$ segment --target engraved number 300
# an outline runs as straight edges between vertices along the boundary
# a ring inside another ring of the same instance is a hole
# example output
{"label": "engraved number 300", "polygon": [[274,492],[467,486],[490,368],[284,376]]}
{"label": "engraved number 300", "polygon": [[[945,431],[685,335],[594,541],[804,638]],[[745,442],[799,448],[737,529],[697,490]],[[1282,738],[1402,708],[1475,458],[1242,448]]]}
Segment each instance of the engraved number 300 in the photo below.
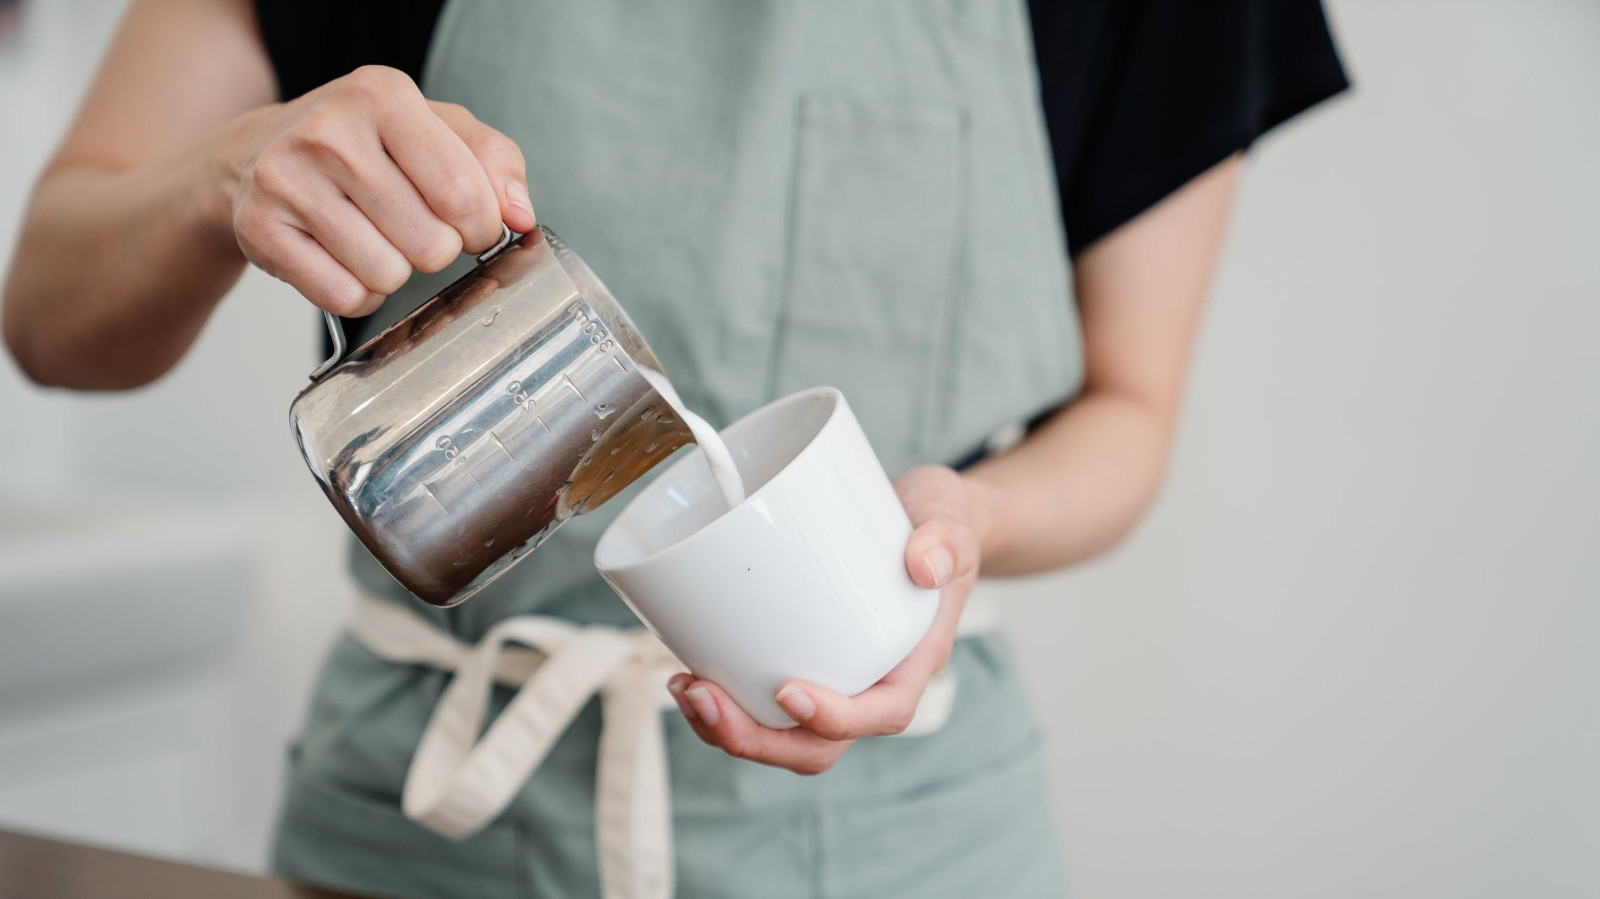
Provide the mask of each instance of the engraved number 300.
{"label": "engraved number 300", "polygon": [[575,302],[568,307],[567,311],[583,320],[583,332],[589,335],[591,342],[602,352],[608,352],[615,347],[615,343],[606,330],[604,324],[597,319],[588,315],[582,304]]}

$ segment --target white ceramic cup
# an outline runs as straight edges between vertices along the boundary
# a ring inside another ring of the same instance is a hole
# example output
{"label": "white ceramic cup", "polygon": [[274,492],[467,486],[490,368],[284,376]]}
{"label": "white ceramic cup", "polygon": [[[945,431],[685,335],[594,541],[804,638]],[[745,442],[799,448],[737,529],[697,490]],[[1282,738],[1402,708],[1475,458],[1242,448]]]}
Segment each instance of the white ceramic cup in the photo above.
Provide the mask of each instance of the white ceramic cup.
{"label": "white ceramic cup", "polygon": [[938,592],[915,586],[903,560],[912,527],[889,480],[842,394],[834,388],[814,388],[777,400],[745,416],[721,432],[745,484],[748,499],[728,510],[697,447],[666,470],[625,508],[598,541],[594,561],[601,574],[663,643],[699,677],[719,683],[757,722],[775,729],[796,724],[773,700],[781,683],[796,678],[851,696],[876,683],[908,654],[929,628],[938,606]]}

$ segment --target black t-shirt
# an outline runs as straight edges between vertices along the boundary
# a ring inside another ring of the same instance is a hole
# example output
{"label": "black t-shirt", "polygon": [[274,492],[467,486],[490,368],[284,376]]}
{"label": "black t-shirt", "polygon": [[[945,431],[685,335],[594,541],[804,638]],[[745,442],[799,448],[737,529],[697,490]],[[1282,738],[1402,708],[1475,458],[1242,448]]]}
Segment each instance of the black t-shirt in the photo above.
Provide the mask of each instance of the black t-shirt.
{"label": "black t-shirt", "polygon": [[[1043,108],[1050,135],[1063,217],[1072,253],[1080,251],[1275,126],[1349,86],[1318,0],[1029,0]],[[293,98],[364,64],[385,64],[419,78],[443,0],[255,0],[263,38],[284,99]]]}

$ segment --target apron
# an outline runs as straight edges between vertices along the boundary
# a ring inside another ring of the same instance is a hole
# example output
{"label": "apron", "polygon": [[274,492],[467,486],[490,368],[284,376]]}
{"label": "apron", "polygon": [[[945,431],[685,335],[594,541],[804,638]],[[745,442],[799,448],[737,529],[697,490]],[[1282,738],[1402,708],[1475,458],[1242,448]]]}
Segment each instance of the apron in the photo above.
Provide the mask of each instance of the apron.
{"label": "apron", "polygon": [[[619,296],[687,403],[719,427],[773,398],[821,383],[843,390],[888,471],[963,458],[1004,427],[1071,398],[1082,378],[1080,345],[1023,1],[684,0],[676,3],[459,1],[445,4],[423,77],[428,96],[461,103],[523,147],[534,206]],[[417,604],[352,540],[351,569],[365,596],[356,629],[331,652],[294,753],[273,865],[289,877],[357,891],[400,896],[599,896],[701,896],[1047,896],[1061,893],[1034,728],[1006,642],[991,632],[959,639],[948,669],[957,685],[943,728],[917,736],[859,741],[830,773],[812,779],[736,760],[698,743],[663,688],[673,662],[637,640],[638,623],[592,569],[594,540],[642,483],[573,521],[469,603],[444,611]],[[439,282],[417,278],[358,339],[432,295]],[[398,642],[373,635],[394,612],[409,623]],[[534,647],[541,671],[510,650],[506,644]],[[581,635],[588,649],[553,659]]]}

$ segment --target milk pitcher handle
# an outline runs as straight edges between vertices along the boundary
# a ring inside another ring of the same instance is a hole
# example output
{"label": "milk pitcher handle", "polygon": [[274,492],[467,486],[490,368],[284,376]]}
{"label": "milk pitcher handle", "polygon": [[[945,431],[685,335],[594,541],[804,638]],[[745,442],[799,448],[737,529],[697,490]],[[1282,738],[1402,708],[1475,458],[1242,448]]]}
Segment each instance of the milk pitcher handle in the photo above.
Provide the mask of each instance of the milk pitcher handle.
{"label": "milk pitcher handle", "polygon": [[[348,349],[345,335],[340,319],[334,313],[324,310],[323,316],[332,344],[332,354],[309,374],[309,379],[314,382],[333,368],[342,360]],[[477,256],[477,263],[481,265],[491,260],[511,244],[517,235],[502,222],[502,234],[496,244],[488,250]]]}

